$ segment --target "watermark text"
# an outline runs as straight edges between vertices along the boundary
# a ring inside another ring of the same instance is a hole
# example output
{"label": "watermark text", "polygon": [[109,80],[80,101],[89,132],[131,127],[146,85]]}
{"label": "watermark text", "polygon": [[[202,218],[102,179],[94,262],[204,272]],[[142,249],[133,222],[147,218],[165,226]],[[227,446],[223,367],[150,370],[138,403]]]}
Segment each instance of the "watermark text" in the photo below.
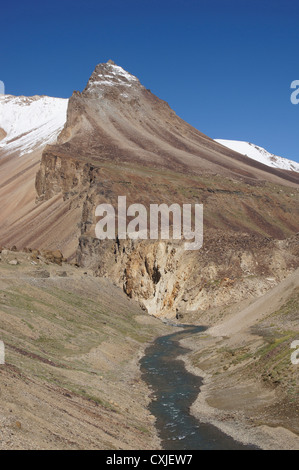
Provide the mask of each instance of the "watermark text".
{"label": "watermark text", "polygon": [[[169,206],[166,204],[150,204],[149,215],[146,207],[142,204],[132,204],[127,208],[126,196],[118,196],[118,202],[117,213],[111,204],[104,203],[97,206],[95,215],[100,218],[95,227],[96,237],[101,240],[108,239],[112,240],[117,238],[121,240],[129,238],[133,240],[142,239],[147,239],[156,240],[160,238],[163,240],[188,240],[184,245],[185,250],[199,250],[203,244],[203,204],[194,204],[193,208],[191,204],[183,204],[182,208],[179,204],[173,204]],[[128,222],[127,217],[133,218]]]}
{"label": "watermark text", "polygon": [[291,84],[291,89],[296,90],[292,92],[291,97],[291,103],[294,105],[298,105],[299,103],[299,80],[294,80]]}

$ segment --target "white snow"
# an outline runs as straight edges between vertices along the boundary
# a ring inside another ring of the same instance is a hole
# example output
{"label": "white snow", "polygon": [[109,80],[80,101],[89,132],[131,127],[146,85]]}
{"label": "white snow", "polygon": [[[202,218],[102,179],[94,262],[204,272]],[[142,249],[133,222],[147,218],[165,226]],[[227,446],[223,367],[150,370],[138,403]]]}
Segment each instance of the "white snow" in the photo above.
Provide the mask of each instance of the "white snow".
{"label": "white snow", "polygon": [[299,172],[299,163],[273,154],[269,152],[263,148],[251,143],[243,141],[226,140],[220,139],[215,139],[215,141],[221,144],[226,147],[231,149],[239,153],[262,163],[270,167],[277,168],[297,172]]}
{"label": "white snow", "polygon": [[26,97],[22,96],[18,97],[9,95],[0,95],[0,126],[8,135],[0,141],[0,150],[20,152],[20,156],[47,144],[54,143],[65,124],[67,111],[68,99],[53,98],[45,96],[40,96]]}
{"label": "white snow", "polygon": [[139,81],[137,78],[126,71],[121,67],[116,65],[110,64],[108,64],[111,69],[112,69],[111,72],[114,76],[115,75],[123,77],[129,81],[133,81],[137,82]]}

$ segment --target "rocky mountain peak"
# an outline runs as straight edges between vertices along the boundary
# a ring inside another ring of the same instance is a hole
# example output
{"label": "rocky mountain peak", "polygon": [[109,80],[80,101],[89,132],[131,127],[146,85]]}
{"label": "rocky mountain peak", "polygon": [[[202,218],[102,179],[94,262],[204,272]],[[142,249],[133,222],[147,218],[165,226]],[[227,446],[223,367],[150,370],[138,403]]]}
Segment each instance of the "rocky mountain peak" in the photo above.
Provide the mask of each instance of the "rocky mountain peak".
{"label": "rocky mountain peak", "polygon": [[127,92],[133,87],[137,85],[141,87],[139,80],[133,75],[128,72],[120,66],[116,65],[111,59],[106,63],[102,63],[97,65],[93,73],[90,78],[86,87],[83,93],[88,94],[92,93],[101,96],[106,92],[108,92],[112,90],[119,89],[120,93],[125,97]]}

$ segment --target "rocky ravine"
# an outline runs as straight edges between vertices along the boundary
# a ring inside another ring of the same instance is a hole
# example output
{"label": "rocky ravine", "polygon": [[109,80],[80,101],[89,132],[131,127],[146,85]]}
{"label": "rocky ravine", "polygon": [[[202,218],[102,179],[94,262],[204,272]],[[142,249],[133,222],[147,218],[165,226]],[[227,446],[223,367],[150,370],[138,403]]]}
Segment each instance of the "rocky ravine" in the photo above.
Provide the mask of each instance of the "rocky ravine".
{"label": "rocky ravine", "polygon": [[139,300],[149,313],[156,315],[183,317],[187,313],[196,313],[200,322],[201,312],[216,307],[220,307],[247,299],[252,299],[263,294],[282,280],[299,265],[298,235],[288,240],[277,241],[252,235],[233,236],[215,235],[207,239],[202,250],[194,252],[186,252],[180,243],[160,241],[152,244],[146,241],[138,242],[107,243],[81,238],[78,252],[79,264],[91,269],[99,275],[109,277],[122,287],[129,297]]}

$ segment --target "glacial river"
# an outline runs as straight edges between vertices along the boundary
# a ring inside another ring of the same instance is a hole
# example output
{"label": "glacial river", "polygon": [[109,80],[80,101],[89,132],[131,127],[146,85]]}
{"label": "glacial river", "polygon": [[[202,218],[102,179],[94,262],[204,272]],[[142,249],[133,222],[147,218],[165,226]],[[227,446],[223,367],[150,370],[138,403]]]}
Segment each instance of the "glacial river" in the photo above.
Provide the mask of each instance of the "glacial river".
{"label": "glacial river", "polygon": [[148,347],[141,361],[141,367],[143,378],[152,388],[155,398],[149,406],[150,411],[156,418],[156,424],[162,444],[164,450],[245,450],[254,449],[254,447],[242,445],[213,426],[208,424],[201,424],[190,412],[190,407],[197,398],[202,382],[201,378],[190,373],[186,369],[183,361],[176,358],[190,351],[180,346],[179,340],[190,335],[204,331],[203,327],[185,326],[176,333],[160,337]]}

